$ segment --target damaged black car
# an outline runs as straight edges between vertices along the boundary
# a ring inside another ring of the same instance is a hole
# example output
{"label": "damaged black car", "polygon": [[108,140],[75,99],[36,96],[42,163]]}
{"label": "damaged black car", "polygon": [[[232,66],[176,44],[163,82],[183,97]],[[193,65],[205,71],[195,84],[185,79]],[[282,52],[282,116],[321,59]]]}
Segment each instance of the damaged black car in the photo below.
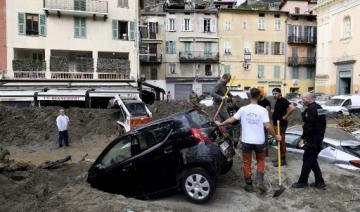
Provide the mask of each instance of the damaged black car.
{"label": "damaged black car", "polygon": [[178,190],[182,191],[189,200],[196,203],[203,203],[209,200],[215,191],[215,177],[220,174],[224,174],[231,170],[232,164],[232,159],[235,153],[231,139],[219,128],[215,124],[205,112],[196,109],[190,111],[176,114],[147,124],[116,139],[110,144],[105,149],[96,160],[89,170],[87,181],[94,187],[108,192],[121,194],[128,197],[142,198],[149,198],[156,197]]}

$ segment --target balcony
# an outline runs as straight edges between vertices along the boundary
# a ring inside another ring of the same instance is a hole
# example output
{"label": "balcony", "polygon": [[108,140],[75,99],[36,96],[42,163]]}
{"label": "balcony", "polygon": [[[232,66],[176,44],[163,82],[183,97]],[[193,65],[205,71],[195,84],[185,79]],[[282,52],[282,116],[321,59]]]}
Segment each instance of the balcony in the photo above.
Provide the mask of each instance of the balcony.
{"label": "balcony", "polygon": [[289,57],[288,60],[288,65],[291,66],[315,66],[316,62],[315,57]]}
{"label": "balcony", "polygon": [[31,72],[35,72],[46,71],[46,61],[42,60],[23,59],[15,59],[12,61],[13,71]]}
{"label": "balcony", "polygon": [[128,59],[108,58],[103,57],[99,57],[97,65],[98,79],[129,79],[130,75],[130,62]]}
{"label": "balcony", "polygon": [[317,36],[312,37],[308,36],[288,36],[288,43],[291,44],[305,44],[316,45],[317,40],[316,37]]}
{"label": "balcony", "polygon": [[45,12],[47,15],[52,14],[56,14],[60,17],[63,14],[69,15],[84,16],[91,16],[96,17],[96,15],[103,16],[106,20],[108,13],[108,2],[106,1],[92,0],[43,0],[43,8]]}
{"label": "balcony", "polygon": [[138,56],[140,57],[140,63],[145,64],[161,64],[162,62],[162,55],[150,54],[146,54],[148,55],[142,55]]}
{"label": "balcony", "polygon": [[217,53],[208,52],[200,51],[193,51],[189,52],[179,52],[179,59],[181,63],[218,63],[219,61],[219,54]]}

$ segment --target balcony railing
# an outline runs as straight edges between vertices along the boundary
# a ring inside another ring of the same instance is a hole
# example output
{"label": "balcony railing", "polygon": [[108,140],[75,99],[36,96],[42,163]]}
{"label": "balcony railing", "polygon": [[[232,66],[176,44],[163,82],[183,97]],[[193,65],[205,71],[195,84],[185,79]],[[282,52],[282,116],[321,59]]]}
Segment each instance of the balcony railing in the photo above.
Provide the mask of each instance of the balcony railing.
{"label": "balcony railing", "polygon": [[78,15],[78,14],[89,15],[99,14],[103,15],[107,15],[108,13],[108,2],[106,1],[92,0],[43,0],[44,8],[45,11],[48,12],[64,13]]}
{"label": "balcony railing", "polygon": [[301,44],[314,44],[312,45],[316,44],[317,40],[315,36],[288,36],[288,43]]}
{"label": "balcony railing", "polygon": [[152,54],[148,55],[140,55],[140,62],[143,63],[161,63],[162,61],[162,55],[155,55],[157,54],[151,55]]}
{"label": "balcony railing", "polygon": [[23,72],[30,71],[34,71],[32,72],[39,71],[45,71],[46,69],[46,61],[42,60],[21,59],[20,59],[14,59],[12,62],[14,72],[15,71],[25,71]]}
{"label": "balcony railing", "polygon": [[45,71],[14,71],[14,78],[17,79],[44,79],[46,78]]}
{"label": "balcony railing", "polygon": [[288,65],[291,66],[314,66],[316,62],[315,57],[289,57],[288,60]]}
{"label": "balcony railing", "polygon": [[51,56],[50,59],[50,71],[53,72],[92,72],[94,71],[93,62],[94,62],[92,58],[82,57],[78,57],[74,59],[71,58],[66,56]]}
{"label": "balcony railing", "polygon": [[75,72],[52,72],[51,75],[51,79],[58,79],[62,80],[71,79],[94,79],[94,73]]}
{"label": "balcony railing", "polygon": [[110,79],[108,80],[117,79],[130,79],[129,72],[125,73],[98,73],[98,79]]}
{"label": "balcony railing", "polygon": [[186,52],[179,52],[179,58],[180,62],[186,63],[197,62],[205,62],[203,63],[210,62],[215,63],[219,62],[219,54],[217,53],[208,52],[200,51],[194,51],[188,52],[184,51]]}

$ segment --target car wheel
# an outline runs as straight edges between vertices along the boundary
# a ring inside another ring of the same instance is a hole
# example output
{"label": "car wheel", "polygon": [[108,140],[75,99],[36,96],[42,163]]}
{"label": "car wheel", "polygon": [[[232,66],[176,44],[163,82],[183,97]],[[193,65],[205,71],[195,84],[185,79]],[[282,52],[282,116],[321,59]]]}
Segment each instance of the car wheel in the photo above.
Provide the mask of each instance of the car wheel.
{"label": "car wheel", "polygon": [[202,168],[194,168],[187,171],[184,176],[181,183],[182,189],[186,197],[192,202],[197,203],[199,204],[204,203],[210,199],[213,194],[215,190],[215,186],[214,179],[207,171]]}
{"label": "car wheel", "polygon": [[231,169],[233,165],[233,160],[229,161],[226,161],[222,167],[220,173],[222,175],[227,174]]}

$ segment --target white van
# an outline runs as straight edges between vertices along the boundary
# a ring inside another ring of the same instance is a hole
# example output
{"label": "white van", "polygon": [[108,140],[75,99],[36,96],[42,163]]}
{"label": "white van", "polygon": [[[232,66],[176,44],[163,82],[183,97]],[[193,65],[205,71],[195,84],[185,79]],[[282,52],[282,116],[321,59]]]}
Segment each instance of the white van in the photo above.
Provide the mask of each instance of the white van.
{"label": "white van", "polygon": [[331,113],[335,113],[339,114],[348,115],[352,112],[359,112],[360,108],[360,95],[338,95],[340,96],[335,96],[333,97],[323,105],[322,104],[322,108],[330,112]]}

